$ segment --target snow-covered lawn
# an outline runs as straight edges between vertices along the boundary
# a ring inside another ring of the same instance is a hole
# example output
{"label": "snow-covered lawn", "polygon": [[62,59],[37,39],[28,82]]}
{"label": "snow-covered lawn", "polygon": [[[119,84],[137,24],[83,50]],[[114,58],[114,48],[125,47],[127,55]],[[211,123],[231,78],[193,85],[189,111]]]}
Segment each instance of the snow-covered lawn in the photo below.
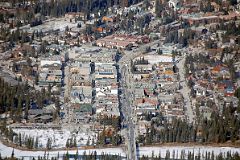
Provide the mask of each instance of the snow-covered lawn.
{"label": "snow-covered lawn", "polygon": [[21,136],[28,136],[34,138],[35,140],[37,136],[39,141],[39,143],[38,141],[39,147],[45,148],[48,140],[50,138],[52,142],[52,147],[55,148],[61,148],[66,146],[67,140],[76,137],[77,145],[78,147],[86,145],[89,138],[90,145],[92,142],[92,140],[93,138],[95,143],[97,135],[95,133],[91,132],[85,133],[81,132],[76,133],[72,133],[68,130],[64,129],[60,130],[46,129],[48,130],[40,129],[13,129],[14,132],[18,134],[19,133],[21,133]]}

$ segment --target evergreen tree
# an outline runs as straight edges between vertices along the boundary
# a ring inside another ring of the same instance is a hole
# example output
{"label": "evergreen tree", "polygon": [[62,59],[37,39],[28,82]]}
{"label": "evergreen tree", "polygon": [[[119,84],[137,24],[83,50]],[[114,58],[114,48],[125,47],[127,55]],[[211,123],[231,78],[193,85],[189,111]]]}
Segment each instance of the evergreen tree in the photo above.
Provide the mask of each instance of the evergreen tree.
{"label": "evergreen tree", "polygon": [[77,160],[78,160],[79,154],[77,149],[74,159]]}
{"label": "evergreen tree", "polygon": [[35,142],[34,148],[37,149],[39,145],[39,140],[37,135]]}
{"label": "evergreen tree", "polygon": [[22,146],[22,136],[20,132],[18,135],[19,139],[18,137],[19,143],[18,142],[19,146]]}
{"label": "evergreen tree", "polygon": [[69,148],[70,147],[69,140],[69,138],[66,142],[66,148]]}
{"label": "evergreen tree", "polygon": [[73,144],[73,147],[77,147],[77,141],[75,136],[73,142],[74,140]]}
{"label": "evergreen tree", "polygon": [[88,147],[90,144],[90,140],[89,136],[86,144]]}
{"label": "evergreen tree", "polygon": [[52,147],[52,139],[50,138],[48,138],[46,146],[46,147],[49,151]]}

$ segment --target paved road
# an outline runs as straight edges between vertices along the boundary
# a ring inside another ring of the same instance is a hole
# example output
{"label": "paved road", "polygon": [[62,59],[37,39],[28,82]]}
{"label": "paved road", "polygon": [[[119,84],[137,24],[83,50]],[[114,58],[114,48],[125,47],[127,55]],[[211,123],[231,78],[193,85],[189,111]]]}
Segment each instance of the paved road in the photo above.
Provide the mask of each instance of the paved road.
{"label": "paved road", "polygon": [[121,80],[122,92],[122,101],[121,99],[122,105],[122,111],[124,118],[124,123],[127,127],[127,134],[125,138],[127,142],[127,147],[128,149],[127,156],[129,160],[137,160],[136,143],[136,125],[134,121],[136,117],[135,113],[133,113],[134,106],[132,105],[134,98],[132,86],[131,81],[131,75],[130,71],[131,61],[132,60],[136,57],[140,56],[141,54],[145,52],[146,47],[151,46],[159,42],[160,41],[153,41],[153,42],[146,44],[143,45],[138,48],[131,51],[125,51],[123,56],[118,63],[120,68],[120,71],[122,76]]}
{"label": "paved road", "polygon": [[127,133],[126,137],[127,143],[128,153],[127,151],[127,156],[129,160],[137,160],[136,151],[135,131],[135,125],[133,122],[133,118],[132,107],[133,107],[131,104],[133,97],[133,96],[129,91],[128,85],[129,83],[129,70],[127,67],[127,65],[123,65],[121,69],[122,79],[121,83],[123,87],[122,89],[123,93],[122,105],[122,109],[124,117],[124,123],[127,127]]}
{"label": "paved road", "polygon": [[193,122],[194,118],[193,110],[192,107],[192,103],[190,97],[190,90],[188,86],[187,87],[187,82],[185,78],[185,71],[184,67],[185,61],[185,55],[184,58],[179,61],[179,63],[177,63],[177,67],[179,68],[180,81],[180,85],[183,87],[180,89],[181,94],[182,93],[184,100],[184,105],[186,109],[185,113],[187,116],[190,123]]}
{"label": "paved road", "polygon": [[70,84],[69,80],[70,76],[69,70],[70,70],[68,65],[64,67],[64,97],[66,101],[64,102],[68,102],[69,96],[70,86],[69,82]]}

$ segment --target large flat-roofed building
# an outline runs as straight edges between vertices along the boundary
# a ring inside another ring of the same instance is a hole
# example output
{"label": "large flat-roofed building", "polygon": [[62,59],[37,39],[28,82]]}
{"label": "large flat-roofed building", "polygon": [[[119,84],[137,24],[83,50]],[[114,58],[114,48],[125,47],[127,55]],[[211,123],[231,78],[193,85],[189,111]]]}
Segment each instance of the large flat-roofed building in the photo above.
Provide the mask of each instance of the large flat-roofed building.
{"label": "large flat-roofed building", "polygon": [[126,49],[127,47],[138,46],[138,42],[139,43],[143,42],[145,37],[143,36],[136,36],[124,34],[114,34],[103,38],[96,41],[97,46],[101,47],[112,48],[119,48]]}
{"label": "large flat-roofed building", "polygon": [[197,25],[204,24],[202,25],[206,24],[217,23],[220,21],[220,17],[216,15],[200,14],[185,14],[187,15],[182,15],[181,18],[183,20],[189,22],[190,25]]}
{"label": "large flat-roofed building", "polygon": [[145,60],[150,64],[166,63],[173,63],[173,59],[171,55],[143,55],[145,56],[138,57],[134,59],[134,61],[143,59]]}
{"label": "large flat-roofed building", "polygon": [[72,63],[71,64],[70,70],[71,78],[71,85],[77,85],[86,84],[90,83],[90,78],[91,70],[90,63],[88,62],[83,63],[81,62],[76,61]]}
{"label": "large flat-roofed building", "polygon": [[98,79],[112,79],[116,78],[116,70],[114,66],[112,65],[115,63],[95,63],[95,78]]}

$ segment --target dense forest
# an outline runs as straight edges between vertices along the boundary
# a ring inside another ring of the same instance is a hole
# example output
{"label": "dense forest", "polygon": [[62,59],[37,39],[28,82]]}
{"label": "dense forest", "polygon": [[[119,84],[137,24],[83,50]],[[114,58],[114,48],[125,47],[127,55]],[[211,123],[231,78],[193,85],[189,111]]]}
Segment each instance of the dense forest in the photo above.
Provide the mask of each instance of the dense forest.
{"label": "dense forest", "polygon": [[[59,100],[56,96],[51,96],[51,87],[48,88],[48,90],[43,89],[40,91],[36,91],[31,88],[26,84],[19,83],[17,86],[9,84],[11,83],[5,82],[1,77],[0,80],[0,113],[4,113],[8,114],[11,119],[15,122],[21,122],[23,119],[28,120],[28,112],[31,107],[36,107],[40,109],[49,104],[55,103],[55,105],[57,109],[53,116],[54,119],[58,117],[58,113],[60,108]],[[12,129],[7,127],[7,119],[5,118],[0,121],[0,130],[1,134],[5,136],[9,141],[22,147],[23,146],[29,149],[37,149],[39,146],[38,137],[31,137],[24,135],[14,133]],[[51,139],[49,139],[47,144],[47,148],[51,150]]]}
{"label": "dense forest", "polygon": [[[66,13],[71,12],[80,12],[84,13],[87,18],[89,18],[91,13],[95,13],[99,12],[103,13],[107,11],[108,7],[115,5],[123,5],[124,1],[118,0],[63,0],[55,2],[54,0],[46,1],[31,0],[29,5],[28,1],[24,0],[12,0],[8,1],[12,4],[12,7],[16,7],[21,8],[24,10],[28,10],[28,13],[21,12],[21,14],[17,15],[19,18],[23,19],[25,23],[32,24],[30,23],[36,21],[40,20],[33,15],[38,14],[40,14],[42,19],[44,17],[42,16],[58,17],[62,16]],[[143,1],[141,0],[128,0],[128,5],[134,4]],[[4,22],[4,17],[3,19],[0,13],[0,20]],[[8,15],[6,16],[10,16],[12,15]]]}
{"label": "dense forest", "polygon": [[219,113],[212,113],[211,118],[207,119],[204,118],[200,120],[193,125],[179,119],[175,119],[171,124],[164,121],[161,116],[155,118],[152,122],[150,127],[149,127],[145,136],[139,136],[138,142],[145,145],[157,143],[170,143],[174,142],[185,143],[191,142],[210,143],[224,143],[230,141],[234,143],[240,139],[239,134],[240,123],[240,119],[233,113],[239,112],[239,109],[232,106],[222,108],[224,112],[220,115]]}
{"label": "dense forest", "polygon": [[26,83],[23,85],[19,83],[19,84],[15,86],[11,86],[11,84],[7,82],[5,82],[1,77],[0,80],[0,113],[8,113],[10,114],[10,118],[16,121],[20,122],[22,118],[27,119],[28,119],[28,110],[30,109],[31,105],[35,105],[39,108],[43,108],[46,105],[51,103],[55,103],[56,106],[59,110],[59,100],[56,96],[51,96],[51,87],[49,87],[47,91],[44,88],[40,91],[36,91],[30,88]]}

